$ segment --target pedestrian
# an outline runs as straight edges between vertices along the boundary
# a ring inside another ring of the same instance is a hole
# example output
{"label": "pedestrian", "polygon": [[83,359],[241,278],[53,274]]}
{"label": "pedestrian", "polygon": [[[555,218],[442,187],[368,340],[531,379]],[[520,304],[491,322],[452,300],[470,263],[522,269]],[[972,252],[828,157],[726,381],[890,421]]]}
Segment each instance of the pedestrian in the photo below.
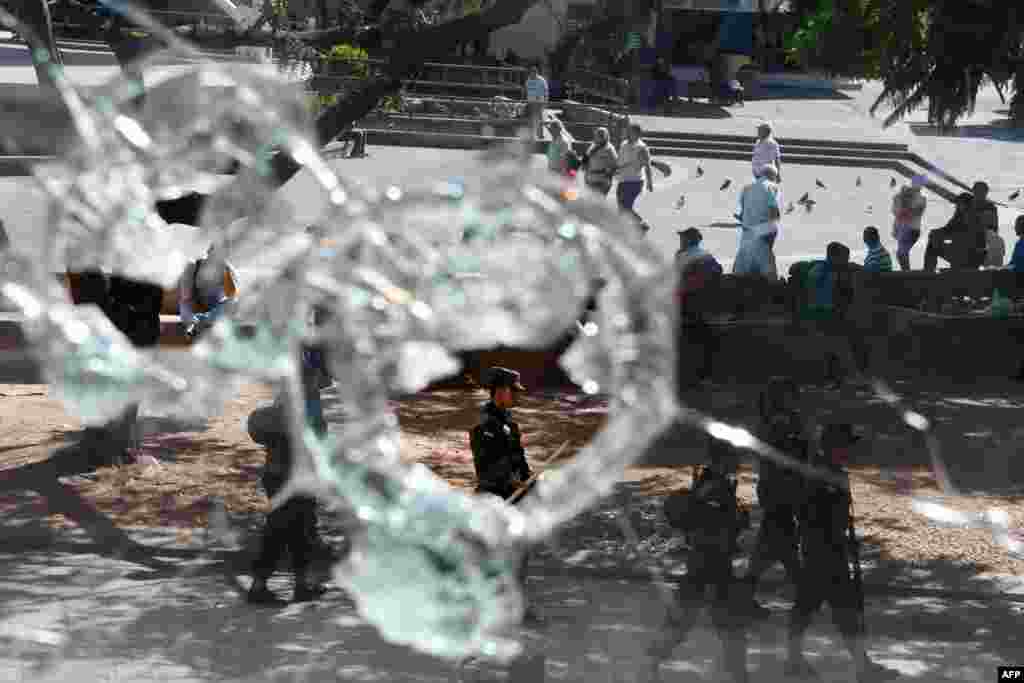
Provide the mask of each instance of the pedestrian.
{"label": "pedestrian", "polygon": [[[481,422],[470,431],[470,443],[477,480],[476,493],[493,495],[507,500],[519,491],[531,478],[531,469],[527,461],[518,424],[512,419],[511,410],[516,404],[517,394],[526,390],[520,381],[520,373],[503,367],[488,368],[484,375],[482,385],[489,390],[490,398],[481,408]],[[524,583],[528,557],[524,555],[519,571],[520,580]],[[533,621],[538,616],[528,608],[523,618]],[[520,497],[512,504],[517,504],[525,497]]]}
{"label": "pedestrian", "polygon": [[[253,582],[247,595],[247,602],[258,605],[279,606],[284,603],[266,585],[286,551],[290,555],[294,575],[293,602],[310,602],[324,594],[325,588],[310,577],[311,562],[322,544],[317,531],[317,504],[315,498],[302,495],[293,495],[272,509],[267,515],[259,554],[253,565]],[[273,499],[283,488],[292,471],[294,446],[287,418],[290,406],[286,405],[287,395],[281,393],[273,405],[253,411],[248,420],[247,427],[251,439],[267,448],[267,460],[261,479],[268,498]],[[327,428],[320,403],[316,369],[303,363],[303,382],[307,424],[316,433],[323,436]]]}
{"label": "pedestrian", "polygon": [[[763,515],[746,577],[752,596],[756,594],[757,585],[762,574],[775,563],[781,563],[785,569],[788,580],[796,585],[800,577],[799,544],[797,525],[803,486],[803,476],[791,468],[767,458],[759,458],[758,467],[757,496]],[[787,377],[774,377],[760,394],[759,405],[760,423],[756,434],[760,439],[785,455],[802,463],[808,462],[810,451],[807,430],[800,408],[800,390],[795,381]],[[766,610],[754,601],[752,605],[754,612],[763,616]]]}
{"label": "pedestrian", "polygon": [[1016,218],[1015,225],[1015,233],[1018,238],[1014,248],[1010,262],[1007,267],[1010,270],[1017,273],[1024,273],[1024,214]]}
{"label": "pedestrian", "polygon": [[1006,258],[1006,244],[1002,237],[999,235],[998,226],[990,226],[986,231],[986,256],[984,266],[988,268],[1003,268]]}
{"label": "pedestrian", "polygon": [[825,357],[825,380],[837,388],[842,384],[844,372],[842,367],[844,357],[855,372],[864,372],[867,368],[870,350],[861,338],[853,312],[855,290],[852,277],[853,270],[849,261],[850,249],[837,241],[828,245],[826,259],[811,262],[794,264],[790,270],[791,279],[801,282],[801,304],[800,317],[810,326],[811,332],[824,337]]}
{"label": "pedestrian", "polygon": [[971,270],[979,268],[983,265],[986,255],[986,230],[978,220],[984,213],[973,208],[974,198],[970,193],[961,193],[956,200],[956,208],[954,214],[944,227],[929,231],[925,255],[924,269],[928,272],[936,272],[939,257],[946,260],[951,268]]}
{"label": "pedestrian", "polygon": [[744,188],[740,198],[740,209],[741,231],[739,248],[733,266],[733,274],[760,275],[775,281],[778,277],[773,247],[779,232],[781,216],[781,194],[777,182],[778,174],[774,166],[766,165],[760,169],[760,174],[755,181]]}
{"label": "pedestrian", "polygon": [[878,228],[874,226],[865,227],[863,234],[863,240],[867,249],[863,267],[864,271],[869,272],[893,272],[892,259],[887,249],[881,244]]}
{"label": "pedestrian", "polygon": [[[730,445],[710,437],[709,462],[700,471],[689,491],[681,491],[666,499],[665,512],[671,525],[686,535],[689,548],[686,555],[686,575],[681,581],[663,627],[646,651],[650,658],[649,683],[660,681],[660,665],[688,635],[703,607],[710,606],[712,621],[723,647],[722,667],[732,683],[744,683],[748,680],[746,635],[747,617],[743,603],[751,598],[735,580],[732,564],[738,549],[737,537],[749,523],[749,516],[740,511],[736,497],[736,473],[738,459]],[[714,591],[711,603],[706,602],[705,595],[708,586]]]}
{"label": "pedestrian", "polygon": [[614,147],[611,143],[609,131],[606,127],[599,127],[595,129],[594,140],[583,157],[584,181],[587,187],[593,191],[606,197],[610,191],[618,163],[618,155]]}
{"label": "pedestrian", "polygon": [[924,176],[918,175],[913,177],[910,187],[905,186],[893,197],[892,210],[894,218],[892,236],[897,242],[897,250],[896,255],[902,271],[910,271],[910,252],[921,236],[923,216],[927,206],[927,201],[921,191],[927,181]]}
{"label": "pedestrian", "polygon": [[574,164],[571,159],[574,155],[573,147],[574,141],[560,120],[554,119],[548,123],[548,129],[551,135],[551,140],[548,144],[547,149],[548,169],[553,173],[564,176],[568,176],[570,170],[574,170]]}
{"label": "pedestrian", "polygon": [[617,199],[620,209],[631,214],[642,227],[646,225],[634,208],[634,204],[646,185],[647,192],[653,192],[653,179],[651,167],[651,153],[642,138],[643,129],[637,124],[630,124],[627,130],[627,139],[622,142],[619,152]]}
{"label": "pedestrian", "polygon": [[752,154],[752,172],[755,179],[759,178],[764,167],[771,165],[776,169],[777,177],[775,182],[782,183],[781,162],[781,147],[773,136],[773,126],[771,122],[765,121],[758,125],[758,138],[754,146]]}
{"label": "pedestrian", "polygon": [[803,639],[813,617],[826,601],[831,607],[832,619],[853,659],[858,683],[899,678],[897,673],[872,661],[865,648],[864,603],[859,557],[859,545],[854,527],[852,503],[847,469],[852,448],[859,440],[850,424],[829,424],[824,428],[821,440],[822,451],[819,463],[827,470],[830,480],[809,480],[801,511],[801,533],[803,569],[790,619],[786,675],[815,678],[817,674],[803,655]]}
{"label": "pedestrian", "polygon": [[[679,364],[677,371],[679,388],[695,385],[710,377],[717,340],[707,318],[709,307],[709,295],[713,295],[714,285],[724,272],[721,264],[702,247],[702,235],[697,228],[691,227],[678,233],[680,238],[680,248],[676,255],[676,263],[679,273],[678,301],[680,313],[679,344],[681,351],[677,355]],[[689,362],[696,354],[685,351],[686,346],[696,347],[698,361],[695,367],[690,367]]]}
{"label": "pedestrian", "polygon": [[527,102],[530,124],[537,140],[545,139],[543,128],[545,109],[549,96],[549,89],[547,80],[541,76],[537,67],[531,66],[525,85],[525,94]]}
{"label": "pedestrian", "polygon": [[186,334],[191,338],[197,337],[223,314],[236,299],[238,294],[238,277],[236,271],[223,257],[212,244],[207,251],[206,255],[187,264],[178,285],[178,307],[180,320],[186,328]]}
{"label": "pedestrian", "polygon": [[0,253],[6,250],[10,245],[10,240],[3,221],[0,219]]}

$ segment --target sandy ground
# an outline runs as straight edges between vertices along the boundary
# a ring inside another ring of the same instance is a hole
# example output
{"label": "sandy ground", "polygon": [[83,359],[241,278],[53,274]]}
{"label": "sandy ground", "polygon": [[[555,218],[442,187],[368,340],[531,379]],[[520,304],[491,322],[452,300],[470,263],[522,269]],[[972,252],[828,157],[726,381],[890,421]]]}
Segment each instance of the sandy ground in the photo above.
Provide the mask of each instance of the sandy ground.
{"label": "sandy ground", "polygon": [[[981,419],[978,406],[961,409],[959,420],[1003,422],[999,445],[988,448],[990,485],[979,484],[975,475],[972,488],[989,494],[943,498],[926,458],[892,458],[909,447],[889,444],[889,438],[904,438],[904,444],[913,444],[914,435],[895,436],[881,409],[869,399],[852,396],[843,409],[871,431],[852,469],[857,520],[866,542],[878,548],[881,558],[904,562],[945,560],[973,565],[978,572],[1024,575],[1024,560],[1012,559],[985,530],[941,527],[914,511],[908,492],[950,503],[961,510],[980,511],[995,507],[1007,511],[1015,528],[1024,528],[1024,496],[1005,494],[1006,472],[1017,470],[995,460],[1016,452],[1014,412],[997,402]],[[211,500],[221,500],[230,514],[243,515],[265,511],[268,503],[258,484],[264,453],[246,434],[243,421],[253,408],[271,398],[269,387],[252,384],[226,406],[224,413],[202,425],[182,425],[154,418],[143,418],[143,452],[159,459],[161,466],[134,465],[100,469],[94,476],[69,479],[84,496],[120,526],[179,527],[185,535],[189,529],[205,527]],[[455,487],[467,490],[474,485],[468,431],[476,422],[483,393],[469,390],[429,391],[394,402],[403,431],[403,453],[405,460],[422,462]],[[0,471],[9,476],[18,465],[45,459],[53,448],[74,441],[79,426],[40,385],[0,385],[0,420],[6,427],[0,439]],[[569,442],[561,458],[570,458],[604,425],[607,409],[604,400],[568,393],[524,397],[516,412],[531,462],[540,464],[564,442]],[[625,471],[623,480],[642,497],[661,496],[690,482],[692,465],[703,457],[704,441],[695,433],[677,429],[651,448],[639,462]],[[750,425],[754,414],[735,397],[751,393],[738,387],[715,387],[718,414]],[[953,478],[970,478],[955,457],[974,459],[974,453],[950,445],[944,457]],[[742,471],[740,497],[749,506],[753,497],[753,477],[749,466]],[[828,399],[808,390],[806,401],[827,413]],[[325,407],[329,415],[337,400],[334,390],[325,391]],[[73,524],[59,515],[50,515],[49,522],[56,526]],[[851,405],[858,404],[872,414],[857,415]]]}

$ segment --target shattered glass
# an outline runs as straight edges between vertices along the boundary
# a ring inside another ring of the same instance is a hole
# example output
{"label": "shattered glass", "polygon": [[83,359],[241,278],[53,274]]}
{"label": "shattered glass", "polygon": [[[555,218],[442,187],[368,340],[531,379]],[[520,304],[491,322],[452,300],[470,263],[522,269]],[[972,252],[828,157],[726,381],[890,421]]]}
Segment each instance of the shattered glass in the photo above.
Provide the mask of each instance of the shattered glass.
{"label": "shattered glass", "polygon": [[[284,388],[295,442],[303,444],[290,483],[273,504],[301,491],[329,497],[354,509],[363,526],[335,577],[351,592],[363,617],[390,640],[443,658],[514,657],[520,649],[510,630],[522,617],[523,603],[515,573],[522,552],[611,492],[626,466],[677,421],[811,476],[832,476],[779,453],[747,432],[676,403],[676,270],[668,259],[640,237],[631,222],[595,198],[531,170],[524,148],[484,152],[457,178],[410,187],[367,188],[338,176],[318,153],[302,91],[283,80],[236,65],[197,63],[149,85],[140,104],[130,81],[118,79],[86,98],[61,85],[81,139],[57,161],[36,166],[33,178],[49,199],[47,230],[17,255],[7,252],[0,288],[25,316],[24,330],[52,386],[70,411],[90,424],[101,424],[141,401],[182,416],[215,414],[243,380],[267,380]],[[459,371],[456,352],[503,345],[531,348],[549,347],[572,329],[577,333],[561,364],[585,393],[610,397],[609,418],[603,430],[568,464],[539,480],[536,491],[517,508],[460,493],[420,465],[407,465],[399,459],[399,426],[387,398],[417,390]],[[173,288],[191,254],[208,241],[218,246],[220,256],[254,264],[238,305],[186,352],[137,350],[95,306],[72,306],[52,273],[93,268]],[[330,369],[352,419],[327,435],[308,428],[298,360],[304,344],[329,346]],[[271,163],[275,153],[292,155],[316,181],[315,239],[294,207],[275,200]],[[925,499],[914,499],[914,510],[939,523],[989,528],[997,542],[1019,556],[1022,544],[997,510],[974,515]],[[156,199],[180,196],[187,188],[211,192],[197,232],[165,225],[153,207]],[[955,496],[927,418],[902,409],[899,397],[879,380],[875,392],[903,414],[906,424],[925,435],[943,491]],[[598,280],[602,283],[595,315],[576,329],[575,322]],[[227,180],[218,171],[235,158],[241,172]],[[310,325],[313,309],[327,311],[325,323]]]}

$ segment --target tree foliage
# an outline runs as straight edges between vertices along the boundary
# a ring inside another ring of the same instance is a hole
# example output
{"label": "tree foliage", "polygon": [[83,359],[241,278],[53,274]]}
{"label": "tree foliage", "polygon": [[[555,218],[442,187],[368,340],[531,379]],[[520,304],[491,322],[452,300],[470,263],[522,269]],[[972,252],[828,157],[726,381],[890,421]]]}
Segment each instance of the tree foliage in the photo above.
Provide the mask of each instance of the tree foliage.
{"label": "tree foliage", "polygon": [[795,3],[800,25],[786,43],[790,57],[806,68],[820,69],[830,74],[882,79],[886,89],[872,107],[872,114],[886,103],[894,108],[884,122],[887,126],[926,106],[930,122],[944,129],[973,112],[981,85],[991,81],[1001,93],[1014,92],[1012,110],[1019,117],[1024,107],[1020,90],[1024,88],[1019,67],[1024,39],[1024,5],[1000,0],[814,0]]}

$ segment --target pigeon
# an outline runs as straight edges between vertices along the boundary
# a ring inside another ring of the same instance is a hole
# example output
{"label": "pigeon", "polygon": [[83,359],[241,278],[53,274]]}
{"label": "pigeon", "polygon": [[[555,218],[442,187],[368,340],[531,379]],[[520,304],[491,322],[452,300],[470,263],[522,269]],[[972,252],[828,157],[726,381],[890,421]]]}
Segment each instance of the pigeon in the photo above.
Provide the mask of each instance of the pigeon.
{"label": "pigeon", "polygon": [[685,205],[686,200],[685,195],[681,195],[678,199],[676,203],[676,209],[682,209]]}
{"label": "pigeon", "polygon": [[893,177],[890,182],[890,188],[895,188],[897,185],[897,180]]}
{"label": "pigeon", "polygon": [[727,178],[720,187],[720,191],[723,191],[729,188],[732,182],[732,180],[728,178]]}
{"label": "pigeon", "polygon": [[805,193],[798,201],[797,203],[800,204],[805,204],[810,200],[809,195],[809,193]]}
{"label": "pigeon", "polygon": [[703,176],[704,174],[704,169],[699,164],[697,167],[696,174],[698,178]]}
{"label": "pigeon", "polygon": [[812,211],[813,207],[815,206],[817,202],[813,199],[809,199],[804,205],[806,210],[808,213]]}
{"label": "pigeon", "polygon": [[1020,190],[1017,190],[1009,196],[1009,200],[1013,201],[1017,199],[1020,196],[1021,192]]}
{"label": "pigeon", "polygon": [[786,214],[791,214],[795,209],[795,205],[791,202],[790,202],[786,210]]}
{"label": "pigeon", "polygon": [[825,184],[819,179],[816,179],[816,186],[821,189],[827,189]]}
{"label": "pigeon", "polygon": [[856,185],[857,187],[861,187],[862,185],[862,179],[859,175],[856,180]]}

